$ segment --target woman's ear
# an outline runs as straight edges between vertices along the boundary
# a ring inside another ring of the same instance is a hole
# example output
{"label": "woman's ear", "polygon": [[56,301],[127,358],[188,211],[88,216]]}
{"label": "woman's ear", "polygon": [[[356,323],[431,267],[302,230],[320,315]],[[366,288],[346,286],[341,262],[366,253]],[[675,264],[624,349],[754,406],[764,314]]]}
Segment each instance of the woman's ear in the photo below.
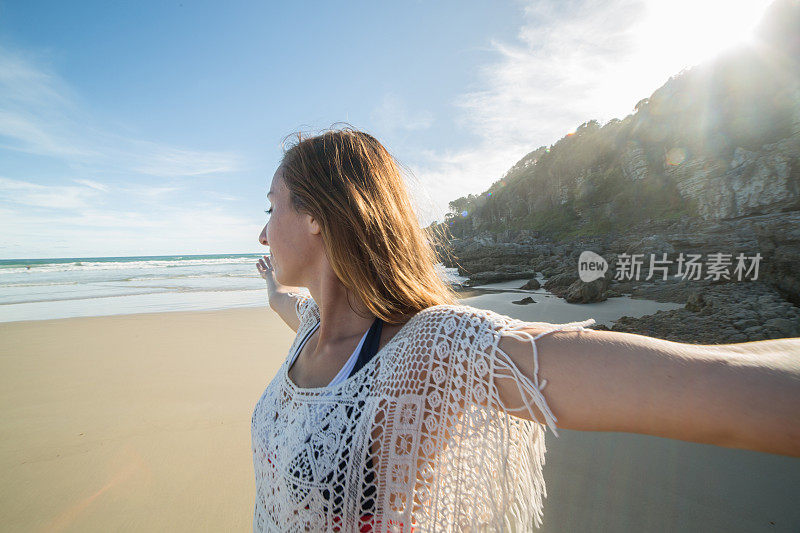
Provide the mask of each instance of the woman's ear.
{"label": "woman's ear", "polygon": [[310,233],[316,235],[321,233],[321,227],[317,221],[312,215],[306,214],[307,225],[309,229]]}

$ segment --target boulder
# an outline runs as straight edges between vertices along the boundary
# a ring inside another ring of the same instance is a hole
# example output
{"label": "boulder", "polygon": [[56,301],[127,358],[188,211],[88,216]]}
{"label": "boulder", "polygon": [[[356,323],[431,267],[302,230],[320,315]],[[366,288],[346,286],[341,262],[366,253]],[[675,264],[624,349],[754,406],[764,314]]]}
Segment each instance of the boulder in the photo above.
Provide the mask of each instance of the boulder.
{"label": "boulder", "polygon": [[541,288],[541,284],[540,283],[537,279],[533,278],[523,285],[520,289],[525,290],[537,290]]}
{"label": "boulder", "polygon": [[579,279],[577,272],[569,271],[554,276],[550,278],[545,282],[544,287],[547,290],[554,293],[560,289],[564,289],[568,287],[577,280]]}
{"label": "boulder", "polygon": [[690,311],[699,312],[708,305],[704,298],[702,292],[695,291],[690,294],[686,303],[685,308]]}
{"label": "boulder", "polygon": [[564,295],[565,300],[569,303],[587,303],[603,301],[607,299],[606,291],[609,285],[607,278],[600,278],[588,283],[578,280],[571,284],[567,289]]}

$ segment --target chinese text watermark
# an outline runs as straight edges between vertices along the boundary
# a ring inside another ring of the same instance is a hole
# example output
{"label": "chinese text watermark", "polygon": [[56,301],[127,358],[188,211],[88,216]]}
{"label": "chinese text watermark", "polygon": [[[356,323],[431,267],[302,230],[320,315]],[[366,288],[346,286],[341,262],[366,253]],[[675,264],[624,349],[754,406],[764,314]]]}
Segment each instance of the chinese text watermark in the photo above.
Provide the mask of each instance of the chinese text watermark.
{"label": "chinese text watermark", "polygon": [[[758,252],[752,256],[746,256],[743,252],[736,255],[718,252],[706,254],[704,262],[702,254],[685,254],[681,252],[675,260],[669,259],[667,253],[662,253],[660,259],[656,258],[657,254],[649,254],[649,262],[644,261],[645,254],[618,254],[614,279],[620,281],[641,279],[643,265],[649,267],[645,280],[650,280],[660,274],[660,279],[665,280],[671,277],[686,280],[710,280],[714,281],[735,279],[739,281],[746,279],[757,280],[759,266],[762,256]],[[578,267],[580,280],[590,282],[603,277],[608,268],[608,264],[602,256],[590,251],[585,251],[580,254]],[[670,276],[669,270],[672,265],[677,265],[677,272]]]}

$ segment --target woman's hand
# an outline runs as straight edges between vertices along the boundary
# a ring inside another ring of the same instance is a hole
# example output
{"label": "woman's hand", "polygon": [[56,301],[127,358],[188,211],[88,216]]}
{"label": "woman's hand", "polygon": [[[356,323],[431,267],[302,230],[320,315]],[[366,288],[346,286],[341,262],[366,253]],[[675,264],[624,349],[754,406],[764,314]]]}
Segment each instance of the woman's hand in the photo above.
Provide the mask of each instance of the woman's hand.
{"label": "woman's hand", "polygon": [[260,276],[265,280],[270,298],[272,298],[276,292],[284,292],[290,289],[280,284],[276,281],[269,256],[265,255],[257,261],[257,268]]}
{"label": "woman's hand", "polygon": [[299,289],[295,287],[287,287],[280,284],[275,280],[272,266],[268,256],[264,255],[257,263],[257,268],[260,275],[267,283],[269,305],[294,331],[298,330],[300,322],[296,312],[297,303],[296,296],[291,292]]}
{"label": "woman's hand", "polygon": [[269,281],[275,282],[273,270],[269,257],[265,255],[257,261],[257,268],[260,275],[264,280]]}

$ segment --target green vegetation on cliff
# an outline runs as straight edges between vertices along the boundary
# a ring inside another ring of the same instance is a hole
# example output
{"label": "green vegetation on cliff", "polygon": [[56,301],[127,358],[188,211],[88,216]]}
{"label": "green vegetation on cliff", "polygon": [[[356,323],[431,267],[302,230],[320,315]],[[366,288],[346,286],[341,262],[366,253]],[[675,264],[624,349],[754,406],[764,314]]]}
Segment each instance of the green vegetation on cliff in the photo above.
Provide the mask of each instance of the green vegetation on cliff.
{"label": "green vegetation on cliff", "polygon": [[[602,126],[593,119],[549,147],[541,147],[526,155],[484,193],[453,200],[445,222],[454,237],[467,237],[484,231],[497,232],[509,229],[525,229],[546,232],[559,239],[625,230],[633,225],[685,217],[713,218],[716,213],[739,212],[727,206],[726,211],[707,206],[714,203],[716,189],[730,188],[733,178],[746,183],[755,172],[752,165],[789,165],[782,175],[790,193],[800,182],[796,145],[782,142],[789,138],[796,142],[800,129],[800,68],[797,61],[800,3],[786,1],[774,3],[761,26],[759,43],[731,52],[710,63],[681,72],[635,106],[635,112],[622,120],[615,119]],[[763,212],[771,207],[758,205],[745,213]],[[784,159],[757,160],[775,152]],[[779,207],[785,211],[787,199],[781,197]]]}

